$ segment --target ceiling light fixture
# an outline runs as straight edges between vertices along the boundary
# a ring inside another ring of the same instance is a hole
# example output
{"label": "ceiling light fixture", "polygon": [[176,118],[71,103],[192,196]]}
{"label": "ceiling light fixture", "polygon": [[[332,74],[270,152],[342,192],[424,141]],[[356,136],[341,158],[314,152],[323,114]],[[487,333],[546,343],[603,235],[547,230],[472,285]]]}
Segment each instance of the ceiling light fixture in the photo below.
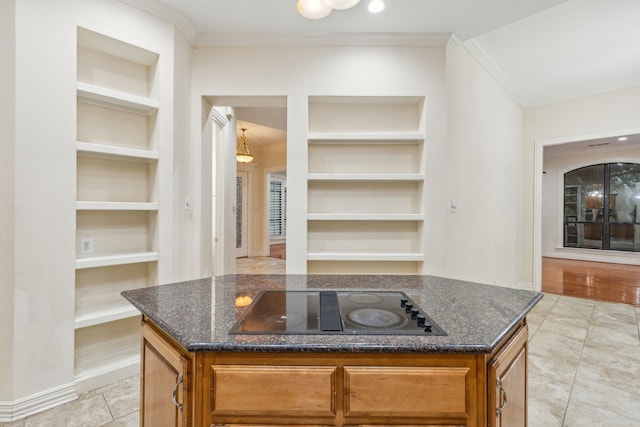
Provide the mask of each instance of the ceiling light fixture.
{"label": "ceiling light fixture", "polygon": [[327,16],[331,13],[332,9],[324,0],[298,0],[297,5],[297,10],[299,14],[306,18],[311,19],[319,19],[323,18]]}
{"label": "ceiling light fixture", "polygon": [[254,156],[250,154],[246,141],[245,133],[246,129],[242,127],[241,131],[242,131],[241,141],[238,143],[236,153],[236,160],[241,163],[248,163],[253,160]]}
{"label": "ceiling light fixture", "polygon": [[384,0],[372,0],[369,4],[368,8],[369,12],[374,13],[378,13],[385,9],[385,5],[383,1]]}
{"label": "ceiling light fixture", "polygon": [[357,5],[360,0],[298,0],[297,5],[297,11],[304,17],[310,19],[320,19],[329,15],[334,10],[344,10],[349,9]]}
{"label": "ceiling light fixture", "polygon": [[620,138],[619,136],[618,141],[623,142],[628,140],[629,139],[625,136],[621,137]]}
{"label": "ceiling light fixture", "polygon": [[324,1],[327,5],[333,9],[340,10],[345,10],[351,8],[355,6],[359,3],[360,0],[324,0]]}

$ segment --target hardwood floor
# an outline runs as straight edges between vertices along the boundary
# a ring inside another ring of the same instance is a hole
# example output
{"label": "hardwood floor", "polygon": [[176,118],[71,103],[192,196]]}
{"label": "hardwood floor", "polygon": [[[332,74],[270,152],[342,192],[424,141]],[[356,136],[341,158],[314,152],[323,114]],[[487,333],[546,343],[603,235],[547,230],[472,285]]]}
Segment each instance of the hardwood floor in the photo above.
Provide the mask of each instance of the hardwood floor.
{"label": "hardwood floor", "polygon": [[543,257],[542,264],[542,291],[555,294],[564,295],[600,301],[614,302],[628,304],[640,307],[640,266],[551,258]]}

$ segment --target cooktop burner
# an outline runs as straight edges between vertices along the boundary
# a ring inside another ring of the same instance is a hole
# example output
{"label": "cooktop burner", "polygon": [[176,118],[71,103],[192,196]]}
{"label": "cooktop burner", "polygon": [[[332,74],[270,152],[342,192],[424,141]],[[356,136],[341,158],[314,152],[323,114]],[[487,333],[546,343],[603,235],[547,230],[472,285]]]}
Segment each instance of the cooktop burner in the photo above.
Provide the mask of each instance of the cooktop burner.
{"label": "cooktop burner", "polygon": [[231,329],[230,334],[343,334],[426,335],[447,335],[440,327],[403,292],[391,291],[262,291],[252,304]]}

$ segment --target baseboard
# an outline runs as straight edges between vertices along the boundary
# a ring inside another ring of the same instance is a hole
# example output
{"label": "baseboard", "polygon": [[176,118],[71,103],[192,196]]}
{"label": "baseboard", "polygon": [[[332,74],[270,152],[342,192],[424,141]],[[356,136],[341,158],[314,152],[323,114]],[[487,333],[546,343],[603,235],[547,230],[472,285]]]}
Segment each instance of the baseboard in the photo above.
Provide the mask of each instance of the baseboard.
{"label": "baseboard", "polygon": [[57,387],[22,398],[12,402],[0,401],[0,422],[11,422],[16,421],[77,399],[78,395],[75,383],[70,383]]}
{"label": "baseboard", "polygon": [[140,373],[140,356],[136,355],[118,361],[90,371],[85,372],[76,376],[76,387],[79,395],[113,383]]}
{"label": "baseboard", "polygon": [[533,283],[529,282],[518,282],[514,287],[514,289],[526,290],[533,291]]}
{"label": "baseboard", "polygon": [[563,248],[555,251],[546,252],[542,253],[542,257],[567,259],[574,260],[596,262],[610,263],[630,265],[640,265],[640,257],[638,253],[630,252],[602,251],[595,253],[591,250],[569,249]]}

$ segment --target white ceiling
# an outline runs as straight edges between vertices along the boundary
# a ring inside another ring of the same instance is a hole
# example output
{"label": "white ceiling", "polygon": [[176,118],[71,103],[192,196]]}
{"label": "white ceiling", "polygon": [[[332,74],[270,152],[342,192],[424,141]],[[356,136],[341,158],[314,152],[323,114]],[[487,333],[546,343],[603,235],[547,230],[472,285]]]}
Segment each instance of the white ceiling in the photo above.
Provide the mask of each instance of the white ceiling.
{"label": "white ceiling", "polygon": [[573,0],[477,37],[471,42],[481,48],[486,58],[493,62],[517,101],[524,107],[532,106],[640,85],[640,0]]}
{"label": "white ceiling", "polygon": [[367,11],[368,0],[363,0],[354,8],[344,11],[334,11],[326,18],[319,20],[307,20],[296,13],[296,0],[120,0],[172,18],[191,34],[196,44],[229,43],[253,43],[257,40],[277,42],[323,37],[334,40],[338,34],[344,40],[364,34],[382,37],[391,35],[408,37],[453,34],[503,86],[523,108],[640,85],[640,0],[385,0],[386,9],[376,16]]}
{"label": "white ceiling", "polygon": [[640,149],[640,135],[635,134],[629,135],[620,135],[626,138],[625,140],[619,140],[620,136],[612,136],[593,139],[546,146],[544,152],[545,159],[549,157],[569,156],[577,152],[583,152],[587,151],[594,152],[632,152],[635,157]]}

